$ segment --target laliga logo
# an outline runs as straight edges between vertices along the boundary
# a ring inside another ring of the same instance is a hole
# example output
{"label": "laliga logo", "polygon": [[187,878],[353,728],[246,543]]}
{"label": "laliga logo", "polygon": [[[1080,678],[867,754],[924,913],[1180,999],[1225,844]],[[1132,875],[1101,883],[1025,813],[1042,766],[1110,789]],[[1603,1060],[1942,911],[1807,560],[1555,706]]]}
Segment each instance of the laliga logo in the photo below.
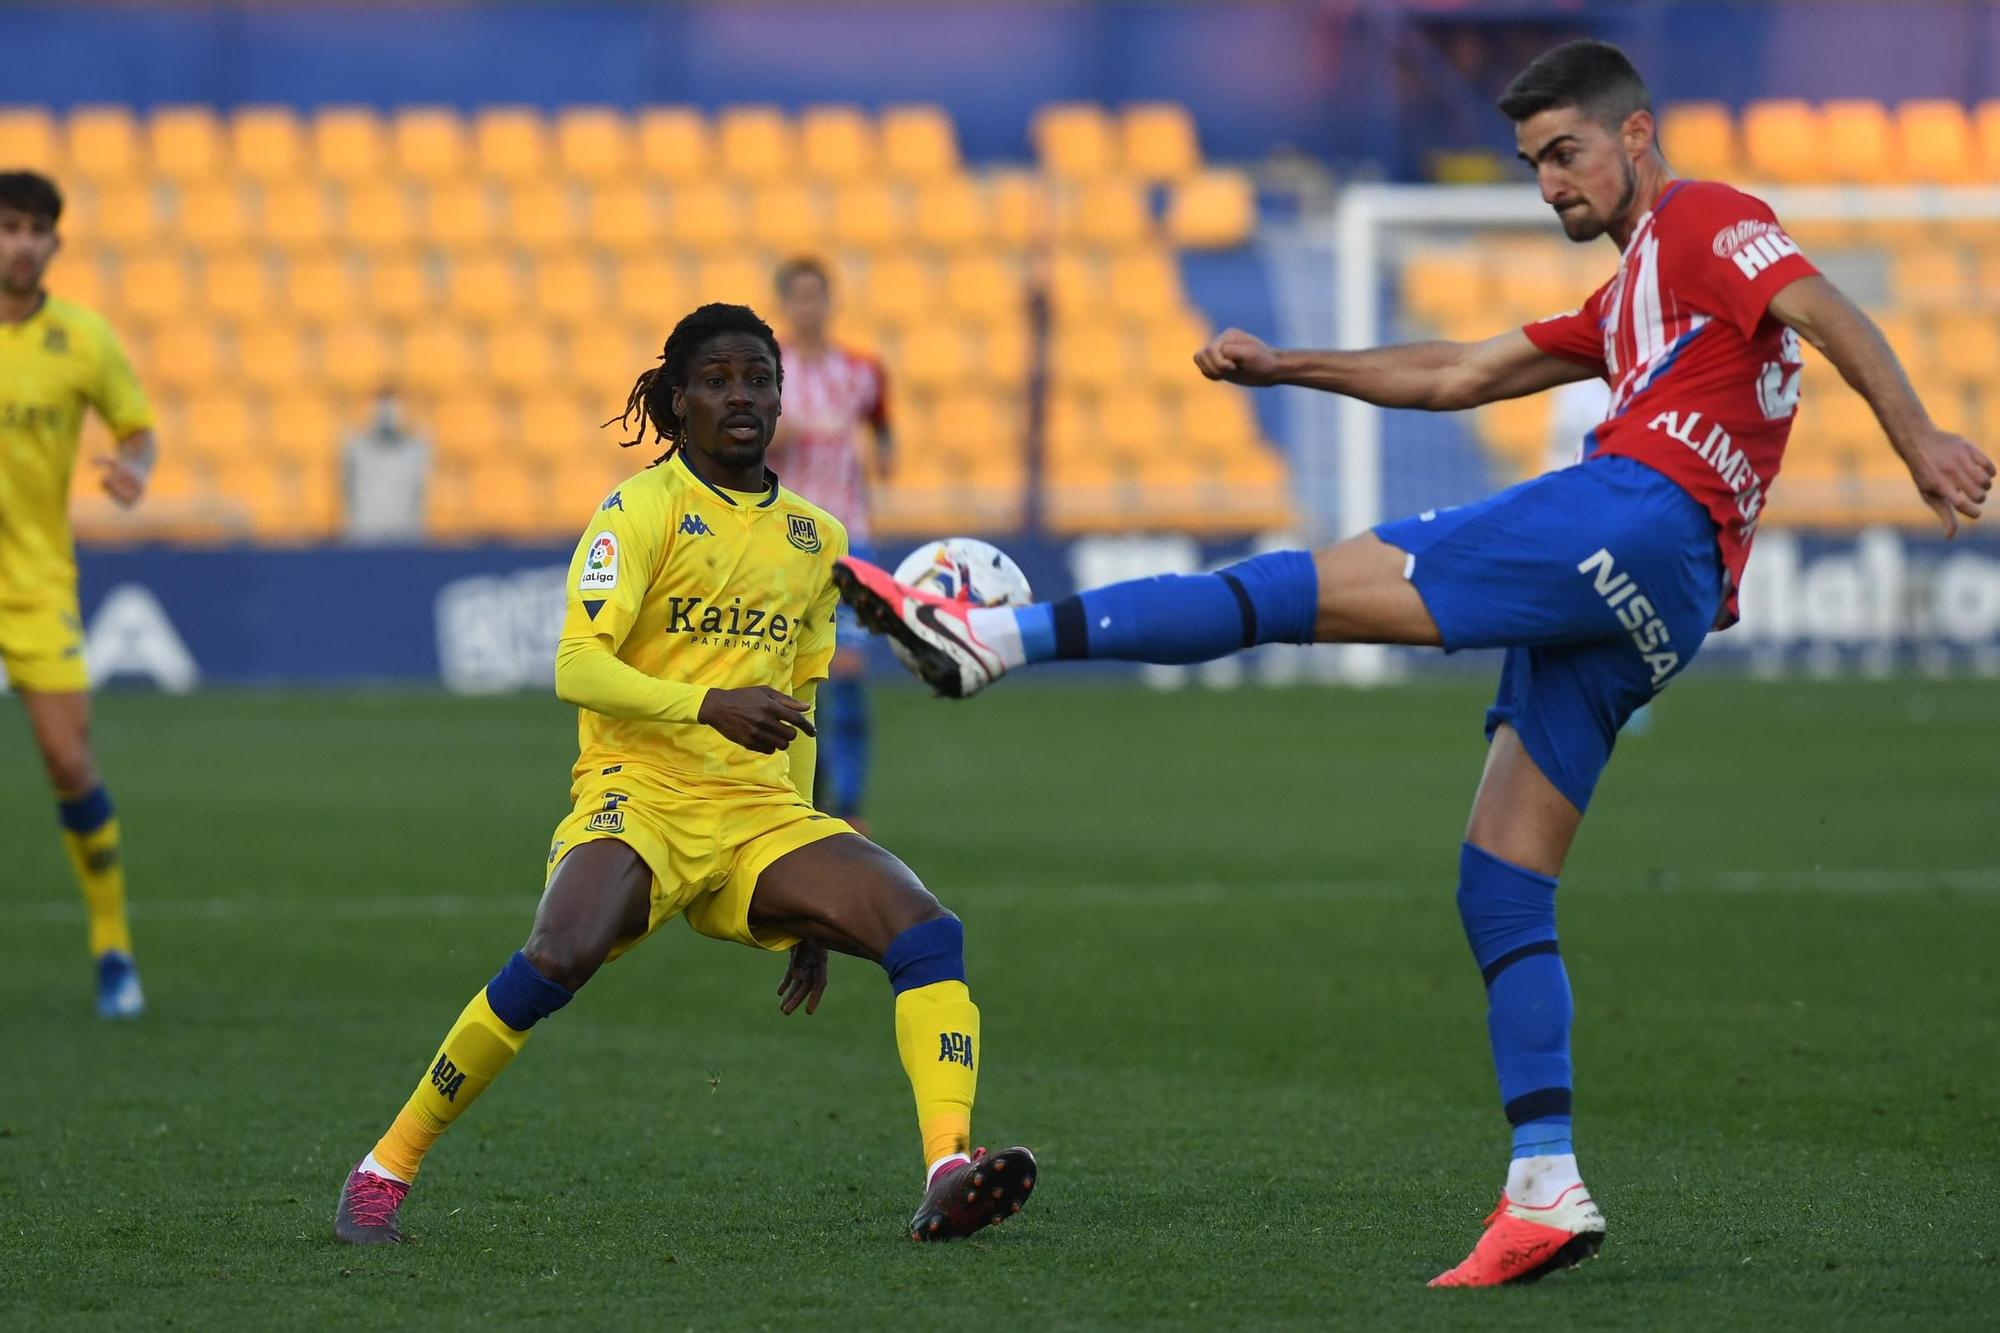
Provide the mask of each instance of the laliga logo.
{"label": "laliga logo", "polygon": [[601,536],[593,545],[588,558],[588,566],[592,569],[602,569],[612,557],[615,547],[610,538]]}

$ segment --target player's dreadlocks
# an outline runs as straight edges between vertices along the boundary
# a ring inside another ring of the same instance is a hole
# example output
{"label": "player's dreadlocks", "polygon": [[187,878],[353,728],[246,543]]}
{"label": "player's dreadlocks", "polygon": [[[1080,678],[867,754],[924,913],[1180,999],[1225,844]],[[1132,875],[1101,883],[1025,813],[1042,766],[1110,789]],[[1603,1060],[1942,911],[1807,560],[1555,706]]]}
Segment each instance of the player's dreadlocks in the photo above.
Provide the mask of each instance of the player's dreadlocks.
{"label": "player's dreadlocks", "polygon": [[693,354],[711,338],[725,334],[743,334],[759,339],[768,347],[775,365],[778,385],[782,388],[782,358],[776,337],[771,327],[747,306],[721,303],[704,304],[683,318],[668,336],[659,359],[661,364],[642,372],[635,381],[622,414],[612,420],[623,426],[636,424],[635,438],[621,442],[621,448],[642,445],[649,424],[656,440],[668,446],[652,465],[664,462],[683,444],[681,423],[672,410],[672,389],[686,388]]}

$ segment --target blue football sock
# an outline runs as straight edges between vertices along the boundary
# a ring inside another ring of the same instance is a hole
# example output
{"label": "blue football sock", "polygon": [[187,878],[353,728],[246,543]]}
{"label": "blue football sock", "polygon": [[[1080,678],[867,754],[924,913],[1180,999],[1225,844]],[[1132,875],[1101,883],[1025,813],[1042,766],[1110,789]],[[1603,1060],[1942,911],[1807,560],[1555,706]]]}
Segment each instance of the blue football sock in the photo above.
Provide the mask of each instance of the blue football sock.
{"label": "blue football sock", "polygon": [[871,725],[865,688],[860,678],[833,678],[822,687],[828,723],[831,813],[843,817],[859,813],[862,807],[870,761]]}
{"label": "blue football sock", "polygon": [[1026,661],[1090,658],[1176,664],[1210,661],[1246,648],[1273,642],[1311,643],[1314,639],[1318,597],[1317,573],[1310,553],[1286,550],[1253,557],[1212,574],[1160,576],[1114,584],[1015,612]]}
{"label": "blue football sock", "polygon": [[1505,1113],[1514,1130],[1515,1157],[1571,1153],[1572,1073],[1569,1044],[1574,1002],[1557,945],[1555,918],[1556,880],[1510,864],[1468,843],[1462,847],[1457,899],[1463,926],[1487,986],[1489,1037]]}

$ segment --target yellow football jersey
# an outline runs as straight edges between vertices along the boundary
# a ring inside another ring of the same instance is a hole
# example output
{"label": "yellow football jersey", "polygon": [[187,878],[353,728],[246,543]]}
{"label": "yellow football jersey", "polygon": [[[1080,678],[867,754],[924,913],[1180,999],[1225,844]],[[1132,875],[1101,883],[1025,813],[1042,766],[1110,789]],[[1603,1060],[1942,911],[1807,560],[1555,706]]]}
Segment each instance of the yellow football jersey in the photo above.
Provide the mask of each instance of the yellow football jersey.
{"label": "yellow football jersey", "polygon": [[[761,495],[724,491],[696,477],[680,453],[626,481],[602,505],[579,542],[568,572],[564,638],[607,636],[621,661],[656,678],[725,689],[762,685],[789,693],[807,681],[825,678],[834,652],[837,593],[831,580],[833,562],[847,552],[846,530],[825,511],[778,485],[774,475]],[[790,787],[787,754],[755,754],[702,724],[617,719],[580,709],[578,760],[574,776],[579,782],[614,765],[649,772],[677,786],[720,792]]]}
{"label": "yellow football jersey", "polygon": [[119,438],[152,425],[150,409],[126,355],[103,318],[84,307],[51,297],[28,320],[0,324],[0,604],[31,604],[74,588],[76,572],[68,509],[69,488],[86,406],[94,408]]}

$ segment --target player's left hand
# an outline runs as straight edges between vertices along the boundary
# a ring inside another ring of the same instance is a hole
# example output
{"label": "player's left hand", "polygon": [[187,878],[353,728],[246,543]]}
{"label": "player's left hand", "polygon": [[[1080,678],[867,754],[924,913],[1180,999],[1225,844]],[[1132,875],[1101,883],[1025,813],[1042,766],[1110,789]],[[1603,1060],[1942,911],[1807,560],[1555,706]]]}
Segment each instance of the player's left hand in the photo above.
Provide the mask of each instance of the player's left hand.
{"label": "player's left hand", "polygon": [[1912,443],[1900,451],[1924,500],[1938,515],[1948,539],[1956,536],[1960,515],[1977,520],[1991,490],[1996,472],[1995,463],[1965,437],[1931,426]]}
{"label": "player's left hand", "polygon": [[807,1015],[813,1014],[827,985],[829,977],[827,950],[821,945],[810,941],[802,941],[792,947],[788,968],[777,990],[782,1014],[789,1015],[803,1002]]}
{"label": "player's left hand", "polygon": [[93,457],[92,464],[98,468],[103,491],[122,507],[130,508],[136,505],[143,496],[149,480],[150,467],[118,454],[100,454]]}

